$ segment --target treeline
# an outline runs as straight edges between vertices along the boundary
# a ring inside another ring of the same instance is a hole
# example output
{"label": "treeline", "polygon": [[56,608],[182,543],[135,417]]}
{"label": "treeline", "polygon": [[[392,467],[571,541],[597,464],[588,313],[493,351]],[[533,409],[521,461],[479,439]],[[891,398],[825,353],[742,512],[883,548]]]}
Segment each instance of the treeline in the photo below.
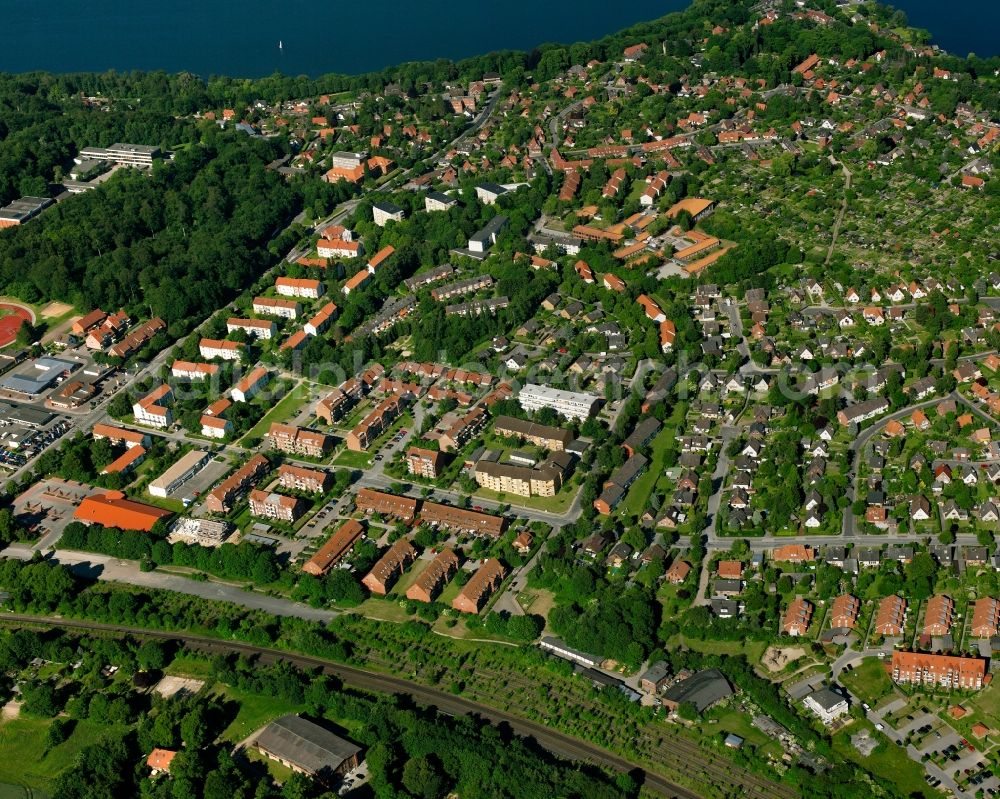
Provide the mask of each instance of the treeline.
{"label": "treeline", "polygon": [[62,548],[98,553],[129,560],[138,560],[154,566],[172,565],[195,569],[227,579],[246,580],[259,584],[268,584],[277,580],[280,572],[278,559],[271,548],[248,542],[210,547],[179,542],[172,545],[165,540],[164,531],[155,529],[149,534],[72,522],[65,529],[58,545]]}
{"label": "treeline", "polygon": [[82,308],[127,309],[140,318],[163,317],[173,337],[183,332],[194,319],[203,319],[234,296],[276,259],[266,246],[271,236],[301,208],[299,196],[278,174],[265,168],[281,152],[276,144],[212,130],[202,143],[178,151],[173,161],[155,167],[150,174],[125,169],[105,183],[103,187],[52,207],[32,224],[4,232],[0,239],[0,291],[31,301],[61,300]]}

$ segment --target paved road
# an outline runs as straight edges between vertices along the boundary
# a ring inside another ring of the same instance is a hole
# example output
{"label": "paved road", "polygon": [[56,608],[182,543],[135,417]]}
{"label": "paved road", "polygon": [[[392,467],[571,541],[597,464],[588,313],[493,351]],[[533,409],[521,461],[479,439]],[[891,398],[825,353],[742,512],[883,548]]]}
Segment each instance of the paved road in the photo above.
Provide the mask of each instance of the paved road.
{"label": "paved road", "polygon": [[188,634],[144,630],[140,628],[67,620],[55,617],[38,617],[0,613],[0,622],[13,625],[40,624],[66,628],[108,632],[181,641],[195,649],[211,652],[224,651],[259,657],[265,662],[284,660],[303,668],[319,668],[358,689],[394,694],[402,694],[445,713],[477,716],[495,724],[507,725],[522,737],[533,739],[546,750],[560,757],[591,762],[610,769],[639,775],[645,788],[670,799],[701,799],[697,793],[673,784],[660,775],[647,771],[600,747],[548,728],[543,725],[473,701],[396,677],[377,673],[319,658],[293,654],[270,648]]}
{"label": "paved road", "polygon": [[[67,566],[79,576],[153,589],[168,590],[205,599],[230,602],[252,610],[260,610],[276,616],[293,617],[313,621],[328,622],[339,614],[334,611],[315,608],[286,599],[243,589],[236,585],[211,581],[201,582],[182,576],[161,571],[142,572],[136,561],[128,561],[97,554],[66,550],[60,550],[48,556],[49,561]],[[0,552],[0,558],[27,560],[31,558],[34,550],[30,546],[14,545]]]}

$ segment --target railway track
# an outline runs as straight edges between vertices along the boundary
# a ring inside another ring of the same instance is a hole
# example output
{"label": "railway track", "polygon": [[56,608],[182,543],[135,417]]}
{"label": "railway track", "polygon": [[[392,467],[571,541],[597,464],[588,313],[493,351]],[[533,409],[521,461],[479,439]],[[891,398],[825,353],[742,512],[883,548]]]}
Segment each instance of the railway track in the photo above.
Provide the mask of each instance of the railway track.
{"label": "railway track", "polygon": [[[375,692],[406,695],[420,703],[452,715],[460,714],[477,716],[494,724],[504,724],[523,737],[531,738],[548,751],[560,757],[591,763],[598,766],[638,775],[643,787],[668,799],[704,799],[701,795],[690,789],[673,783],[656,772],[630,762],[601,747],[550,728],[532,720],[421,684],[320,658],[237,641],[225,641],[196,634],[162,631],[88,621],[19,614],[0,614],[0,625],[53,627],[183,642],[189,648],[206,653],[239,654],[258,657],[265,663],[284,661],[305,669],[319,669],[353,687]],[[685,770],[696,769],[717,780],[719,785],[742,785],[747,796],[769,799],[780,797],[791,799],[795,796],[786,787],[767,782],[732,764],[717,765],[715,758],[692,743],[670,736],[668,761]]]}

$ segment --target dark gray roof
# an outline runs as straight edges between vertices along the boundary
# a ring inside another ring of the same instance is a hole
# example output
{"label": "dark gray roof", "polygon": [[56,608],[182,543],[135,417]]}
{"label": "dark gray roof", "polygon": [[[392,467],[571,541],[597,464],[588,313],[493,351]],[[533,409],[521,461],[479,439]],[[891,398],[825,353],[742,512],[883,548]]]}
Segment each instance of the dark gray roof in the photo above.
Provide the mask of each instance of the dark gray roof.
{"label": "dark gray roof", "polygon": [[829,688],[824,687],[812,693],[807,697],[827,711],[835,707],[846,699],[840,694],[835,692]]}
{"label": "dark gray roof", "polygon": [[679,704],[690,701],[700,713],[719,701],[732,695],[733,691],[724,675],[717,669],[708,669],[696,673],[687,679],[670,687],[664,694],[665,699]]}
{"label": "dark gray roof", "polygon": [[650,666],[640,679],[654,683],[658,683],[668,676],[669,670],[666,661],[661,660]]}
{"label": "dark gray roof", "polygon": [[345,761],[361,752],[361,748],[312,722],[295,715],[288,715],[274,721],[261,731],[256,742],[261,749],[299,767],[310,775],[336,771]]}

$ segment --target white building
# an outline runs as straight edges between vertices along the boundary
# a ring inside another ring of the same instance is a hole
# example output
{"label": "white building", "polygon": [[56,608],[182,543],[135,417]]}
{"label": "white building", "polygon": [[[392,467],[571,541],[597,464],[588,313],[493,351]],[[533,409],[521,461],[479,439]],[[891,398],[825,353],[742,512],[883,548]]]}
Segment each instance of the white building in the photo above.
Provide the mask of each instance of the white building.
{"label": "white building", "polygon": [[384,227],[388,221],[394,221],[401,222],[404,218],[404,209],[387,202],[375,202],[372,207],[374,223],[380,227]]}
{"label": "white building", "polygon": [[808,695],[804,701],[804,705],[819,718],[826,725],[832,724],[835,720],[848,713],[849,708],[847,700],[840,694],[828,688],[824,687]]}
{"label": "white building", "polygon": [[159,477],[151,482],[148,487],[148,491],[151,496],[165,498],[202,469],[210,461],[210,453],[200,450],[193,450],[185,455]]}
{"label": "white building", "polygon": [[596,410],[600,399],[596,396],[584,393],[567,391],[536,384],[526,384],[521,390],[518,396],[518,400],[524,410],[532,412],[545,408],[551,408],[564,417],[578,419],[582,421],[588,419]]}

